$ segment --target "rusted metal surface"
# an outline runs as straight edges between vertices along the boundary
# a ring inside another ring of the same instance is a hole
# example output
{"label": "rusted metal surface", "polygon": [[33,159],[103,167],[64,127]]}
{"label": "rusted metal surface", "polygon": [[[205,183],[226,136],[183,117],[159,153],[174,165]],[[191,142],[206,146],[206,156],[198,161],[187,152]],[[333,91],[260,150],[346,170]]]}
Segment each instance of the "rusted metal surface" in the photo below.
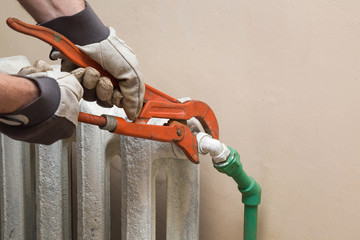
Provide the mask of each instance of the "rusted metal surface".
{"label": "rusted metal surface", "polygon": [[211,108],[205,103],[200,101],[195,100],[191,100],[183,103],[178,103],[150,101],[146,102],[141,113],[140,113],[138,122],[142,119],[159,118],[168,118],[174,120],[188,120],[194,117],[200,121],[204,128],[204,130],[214,138],[217,139],[219,138],[219,129],[217,120],[215,115]]}
{"label": "rusted metal surface", "polygon": [[177,133],[178,130],[185,127],[182,125],[176,125],[164,126],[152,125],[138,124],[126,121],[125,119],[117,117],[117,127],[114,132],[121,135],[131,136],[153,140],[161,141],[165,142],[180,141],[183,137],[181,134],[180,137]]}
{"label": "rusted metal surface", "polygon": [[102,127],[106,125],[106,118],[102,116],[99,116],[82,112],[79,113],[78,121],[81,122],[87,123],[89,124],[96,125],[100,127]]}

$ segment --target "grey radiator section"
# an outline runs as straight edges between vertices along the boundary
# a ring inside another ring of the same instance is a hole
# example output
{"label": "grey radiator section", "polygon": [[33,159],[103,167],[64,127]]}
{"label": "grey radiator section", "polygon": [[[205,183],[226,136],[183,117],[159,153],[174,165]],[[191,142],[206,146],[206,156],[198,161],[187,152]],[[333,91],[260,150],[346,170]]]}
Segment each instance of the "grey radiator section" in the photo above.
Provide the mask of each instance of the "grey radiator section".
{"label": "grey radiator section", "polygon": [[[112,239],[133,240],[178,239],[195,240],[199,238],[198,228],[199,220],[199,167],[187,160],[173,144],[152,141],[117,135],[99,129],[98,127],[80,123],[74,138],[56,142],[49,146],[30,144],[12,140],[0,134],[0,239],[52,239]],[[123,110],[117,108],[103,109],[92,103],[82,102],[81,111],[97,114],[106,114],[124,116]],[[156,204],[156,179],[159,173],[166,174],[166,205]],[[157,230],[156,206],[166,212],[166,217],[163,231],[167,237],[160,239]],[[121,177],[115,182],[111,182],[111,161],[116,155],[120,159]],[[117,225],[111,222],[114,217],[113,208],[121,208],[121,224]],[[118,191],[121,198],[118,202],[111,200],[113,191]],[[120,237],[115,238],[113,233],[120,231]]]}

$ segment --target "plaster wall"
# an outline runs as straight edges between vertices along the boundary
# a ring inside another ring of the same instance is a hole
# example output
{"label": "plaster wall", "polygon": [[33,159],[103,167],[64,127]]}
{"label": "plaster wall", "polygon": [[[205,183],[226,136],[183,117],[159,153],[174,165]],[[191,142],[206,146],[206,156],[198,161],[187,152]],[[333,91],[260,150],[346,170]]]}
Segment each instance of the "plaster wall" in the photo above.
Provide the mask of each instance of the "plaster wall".
{"label": "plaster wall", "polygon": [[[360,176],[360,46],[360,2],[328,0],[316,1],[284,1],[202,0],[146,1],[134,0],[88,1],[106,24],[113,26],[138,56],[147,83],[174,97],[189,97],[204,101],[212,107],[218,117],[221,140],[236,149],[240,153],[245,170],[259,182],[263,189],[263,199],[259,209],[259,239],[295,240],[312,239],[357,239],[360,234],[359,224],[360,214]],[[200,239],[205,240],[241,239],[243,220],[241,196],[232,180],[213,169],[209,156],[201,159],[201,178]],[[37,40],[14,32],[6,26],[5,21],[8,16],[17,17],[28,22],[33,22],[15,1],[0,0],[0,57],[21,54],[33,59],[47,59],[49,47]]]}

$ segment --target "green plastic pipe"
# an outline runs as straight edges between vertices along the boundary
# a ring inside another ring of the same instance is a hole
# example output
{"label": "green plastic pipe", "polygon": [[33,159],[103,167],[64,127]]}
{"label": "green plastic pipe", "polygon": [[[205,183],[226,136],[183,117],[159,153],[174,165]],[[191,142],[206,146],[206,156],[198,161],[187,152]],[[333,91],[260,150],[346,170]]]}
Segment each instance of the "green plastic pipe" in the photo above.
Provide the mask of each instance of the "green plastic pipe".
{"label": "green plastic pipe", "polygon": [[244,239],[251,240],[249,239],[253,240],[257,239],[257,218],[258,206],[253,206],[245,205],[244,208]]}
{"label": "green plastic pipe", "polygon": [[261,187],[253,178],[248,176],[243,169],[240,160],[240,156],[237,151],[236,151],[229,146],[230,154],[226,161],[221,163],[215,163],[214,166],[219,172],[224,173],[233,178],[238,185],[238,189],[242,194],[242,202],[245,204],[244,209],[244,240],[257,240],[257,218],[258,206],[261,201]]}

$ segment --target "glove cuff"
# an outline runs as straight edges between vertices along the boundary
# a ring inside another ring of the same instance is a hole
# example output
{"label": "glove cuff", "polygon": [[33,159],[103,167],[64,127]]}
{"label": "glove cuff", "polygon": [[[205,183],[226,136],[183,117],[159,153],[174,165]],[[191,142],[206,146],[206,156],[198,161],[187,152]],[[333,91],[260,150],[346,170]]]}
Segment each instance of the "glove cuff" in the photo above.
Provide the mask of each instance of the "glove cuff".
{"label": "glove cuff", "polygon": [[28,105],[21,108],[11,113],[4,114],[0,114],[0,122],[7,124],[5,125],[19,126],[30,127],[38,124],[47,120],[53,116],[59,106],[60,100],[60,90],[59,86],[55,80],[51,78],[45,77],[33,78],[21,76],[30,80],[34,82],[38,87],[40,91],[40,96],[34,101]]}
{"label": "glove cuff", "polygon": [[108,37],[110,32],[108,28],[104,25],[92,9],[89,4],[90,3],[85,2],[86,6],[84,10],[74,15],[70,16],[65,16],[57,18],[47,22],[41,23],[38,25],[49,28],[63,35],[76,45],[82,46],[102,41]]}
{"label": "glove cuff", "polygon": [[49,145],[60,139],[68,138],[72,136],[76,128],[74,124],[65,118],[54,115],[44,122],[34,126],[30,127],[19,127],[9,126],[5,124],[0,124],[0,132],[16,140],[29,142],[32,143],[42,144]]}

